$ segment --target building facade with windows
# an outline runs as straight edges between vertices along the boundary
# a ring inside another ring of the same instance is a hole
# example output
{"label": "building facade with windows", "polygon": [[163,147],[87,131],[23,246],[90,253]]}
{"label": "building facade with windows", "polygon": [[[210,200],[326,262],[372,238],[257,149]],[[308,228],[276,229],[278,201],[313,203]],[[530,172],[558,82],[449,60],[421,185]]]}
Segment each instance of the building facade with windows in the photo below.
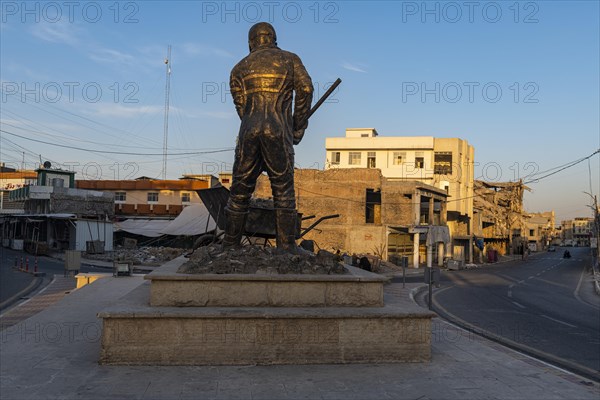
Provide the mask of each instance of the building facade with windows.
{"label": "building facade with windows", "polygon": [[5,167],[0,164],[0,215],[5,214],[16,214],[24,212],[24,202],[9,201],[9,193],[13,190],[22,188],[26,186],[37,184],[37,172],[33,170],[19,170]]}
{"label": "building facade with windows", "polygon": [[562,231],[562,240],[564,245],[569,246],[590,246],[590,239],[593,235],[594,229],[594,218],[578,217],[571,220],[567,220],[561,221]]}
{"label": "building facade with windows", "polygon": [[75,188],[75,172],[57,169],[53,169],[48,165],[37,169],[35,181],[29,180],[27,184],[10,191],[8,201],[13,204],[22,204],[23,213],[16,213],[0,218],[0,232],[3,246],[19,250],[25,250],[35,254],[47,254],[52,251],[72,250],[104,252],[113,250],[113,230],[114,202],[112,193]]}
{"label": "building facade with windows", "polygon": [[196,190],[210,188],[211,179],[200,179],[188,178],[176,180],[157,180],[145,178],[139,178],[135,180],[77,180],[75,185],[79,188],[114,193],[114,199],[115,217],[148,216],[172,218],[180,214],[185,206],[193,204],[202,204]]}
{"label": "building facade with windows", "polygon": [[410,137],[406,136],[388,137],[381,137],[374,128],[347,128],[345,137],[326,137],[326,169],[343,168],[360,168],[379,169],[384,177],[389,181],[418,181],[443,190],[447,193],[448,226],[453,240],[449,256],[469,262],[473,261],[472,244],[473,227],[472,225],[473,211],[474,157],[474,148],[465,140],[457,138],[436,138],[429,136]]}

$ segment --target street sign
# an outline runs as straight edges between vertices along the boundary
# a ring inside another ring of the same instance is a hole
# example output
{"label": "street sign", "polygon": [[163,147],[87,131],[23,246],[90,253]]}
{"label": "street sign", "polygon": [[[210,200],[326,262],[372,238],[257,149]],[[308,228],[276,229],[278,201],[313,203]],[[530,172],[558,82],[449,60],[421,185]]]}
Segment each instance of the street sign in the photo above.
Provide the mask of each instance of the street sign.
{"label": "street sign", "polygon": [[440,282],[440,268],[436,267],[432,267],[430,268],[425,268],[424,273],[424,283],[429,284],[435,284]]}

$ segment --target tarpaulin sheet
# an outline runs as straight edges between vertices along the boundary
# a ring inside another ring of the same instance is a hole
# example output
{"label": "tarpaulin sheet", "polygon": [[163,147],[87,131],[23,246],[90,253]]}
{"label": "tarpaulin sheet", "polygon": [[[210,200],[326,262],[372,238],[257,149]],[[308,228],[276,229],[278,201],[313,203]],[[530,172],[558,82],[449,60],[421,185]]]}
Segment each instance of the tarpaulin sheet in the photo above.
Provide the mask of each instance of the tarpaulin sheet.
{"label": "tarpaulin sheet", "polygon": [[161,232],[168,224],[172,222],[171,220],[147,219],[128,219],[124,221],[114,223],[115,227],[115,231],[121,230],[130,233],[150,237],[157,237],[162,236]]}
{"label": "tarpaulin sheet", "polygon": [[204,204],[192,204],[185,207],[176,219],[170,222],[165,228],[161,230],[161,233],[165,234],[178,236],[183,235],[189,236],[202,234],[215,229],[216,225]]}

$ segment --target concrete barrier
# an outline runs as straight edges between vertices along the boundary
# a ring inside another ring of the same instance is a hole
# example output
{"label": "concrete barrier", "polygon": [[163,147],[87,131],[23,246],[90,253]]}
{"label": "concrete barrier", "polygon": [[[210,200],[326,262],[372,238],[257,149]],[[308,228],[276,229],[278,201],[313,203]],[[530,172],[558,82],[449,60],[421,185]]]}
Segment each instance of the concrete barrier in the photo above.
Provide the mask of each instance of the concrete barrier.
{"label": "concrete barrier", "polygon": [[112,273],[80,273],[76,275],[75,276],[77,284],[76,287],[78,289],[88,284],[90,284],[99,279],[110,277],[112,277]]}

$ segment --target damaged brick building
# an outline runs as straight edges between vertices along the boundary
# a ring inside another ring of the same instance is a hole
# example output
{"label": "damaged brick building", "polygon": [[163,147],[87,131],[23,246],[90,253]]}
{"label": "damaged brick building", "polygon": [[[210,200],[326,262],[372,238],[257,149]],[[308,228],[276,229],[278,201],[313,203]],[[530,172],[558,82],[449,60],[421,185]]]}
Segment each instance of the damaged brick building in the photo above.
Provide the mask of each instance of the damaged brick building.
{"label": "damaged brick building", "polygon": [[[489,182],[474,180],[474,235],[481,239],[486,246],[496,249],[502,254],[509,254],[517,252],[518,247],[522,245],[521,232],[527,231],[527,214],[524,210],[523,203],[524,190],[531,190],[521,182]],[[481,255],[479,251],[476,258],[481,259]],[[480,251],[484,249],[480,247]]]}
{"label": "damaged brick building", "polygon": [[[390,255],[403,255],[409,257],[409,265],[415,267],[423,263],[440,264],[448,251],[449,237],[446,222],[447,207],[446,202],[447,194],[445,190],[416,181],[395,181],[384,178],[379,169],[354,168],[352,169],[332,169],[323,171],[307,169],[298,169],[295,173],[295,185],[298,210],[306,216],[314,215],[318,218],[326,215],[339,214],[339,218],[324,221],[306,235],[306,239],[314,240],[319,247],[327,250],[361,254],[375,254],[386,260]],[[272,196],[268,178],[264,175],[259,178],[256,193],[257,197],[267,198]]]}

